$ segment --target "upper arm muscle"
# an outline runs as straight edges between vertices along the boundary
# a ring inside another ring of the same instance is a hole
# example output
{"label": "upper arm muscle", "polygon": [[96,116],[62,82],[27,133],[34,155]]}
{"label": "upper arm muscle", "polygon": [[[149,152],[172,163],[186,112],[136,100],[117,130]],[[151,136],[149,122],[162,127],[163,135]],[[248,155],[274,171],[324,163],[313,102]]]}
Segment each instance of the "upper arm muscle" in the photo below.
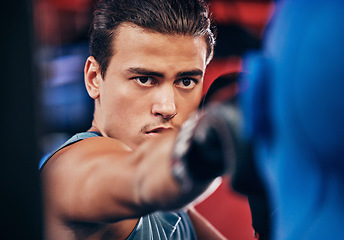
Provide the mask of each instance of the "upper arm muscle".
{"label": "upper arm muscle", "polygon": [[56,155],[51,158],[42,171],[44,191],[46,196],[46,202],[54,212],[68,219],[87,221],[95,221],[99,222],[110,221],[114,221],[130,217],[134,214],[132,206],[135,206],[135,198],[132,185],[132,181],[136,166],[133,162],[128,161],[131,151],[116,140],[102,137],[103,138],[90,138],[71,145],[59,151]]}

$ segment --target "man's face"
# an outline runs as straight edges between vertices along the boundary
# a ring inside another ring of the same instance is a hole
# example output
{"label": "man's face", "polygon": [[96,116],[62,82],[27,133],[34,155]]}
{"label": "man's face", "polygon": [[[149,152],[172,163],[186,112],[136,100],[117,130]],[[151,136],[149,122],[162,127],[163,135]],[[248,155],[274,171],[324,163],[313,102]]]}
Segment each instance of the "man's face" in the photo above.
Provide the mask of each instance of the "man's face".
{"label": "man's face", "polygon": [[123,24],[118,28],[113,46],[114,52],[103,80],[99,82],[99,97],[96,101],[95,122],[103,135],[117,139],[134,149],[146,139],[173,129],[178,129],[181,125],[197,107],[201,98],[204,71],[206,67],[206,52],[207,48],[205,38],[179,35],[166,35],[150,31],[132,24]]}

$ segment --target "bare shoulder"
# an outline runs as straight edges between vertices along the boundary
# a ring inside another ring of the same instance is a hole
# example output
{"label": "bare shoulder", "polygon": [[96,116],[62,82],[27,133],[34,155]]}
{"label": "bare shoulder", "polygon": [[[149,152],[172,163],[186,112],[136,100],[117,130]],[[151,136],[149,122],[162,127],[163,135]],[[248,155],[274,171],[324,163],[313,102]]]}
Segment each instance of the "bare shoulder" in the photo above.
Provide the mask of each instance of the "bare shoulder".
{"label": "bare shoulder", "polygon": [[[121,192],[116,190],[115,186],[122,184],[129,183],[132,176],[133,168],[128,160],[132,153],[128,147],[117,140],[105,137],[93,137],[82,140],[64,148],[57,152],[47,163],[44,167],[41,173],[45,197],[46,206],[50,209],[54,209],[55,213],[51,213],[51,215],[60,215],[67,219],[81,219],[92,222],[103,221],[107,218],[117,219],[117,212],[121,213],[122,206],[115,203],[114,199],[119,199]],[[128,185],[126,189],[130,189]]]}
{"label": "bare shoulder", "polygon": [[44,168],[42,172],[50,171],[58,166],[60,167],[65,166],[69,168],[75,166],[81,167],[84,163],[91,162],[96,159],[98,160],[104,158],[111,156],[111,159],[116,159],[116,156],[121,157],[125,157],[123,156],[131,153],[130,148],[118,140],[106,137],[94,137],[81,140],[61,149],[51,157]]}
{"label": "bare shoulder", "polygon": [[75,143],[61,150],[60,156],[63,155],[72,155],[73,157],[80,156],[83,158],[85,158],[96,155],[98,157],[104,154],[111,153],[109,154],[131,152],[130,148],[126,145],[119,141],[115,139],[107,137],[91,137],[93,138],[88,138]]}

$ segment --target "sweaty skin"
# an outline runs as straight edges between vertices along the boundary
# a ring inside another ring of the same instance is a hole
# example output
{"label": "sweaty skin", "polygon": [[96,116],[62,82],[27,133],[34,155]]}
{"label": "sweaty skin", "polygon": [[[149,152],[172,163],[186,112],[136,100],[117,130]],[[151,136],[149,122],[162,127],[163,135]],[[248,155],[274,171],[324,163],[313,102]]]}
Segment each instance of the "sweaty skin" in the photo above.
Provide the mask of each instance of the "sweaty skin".
{"label": "sweaty skin", "polygon": [[[83,140],[61,150],[51,158],[42,170],[45,204],[46,240],[95,239],[126,239],[135,226],[140,216],[159,209],[166,210],[182,207],[194,198],[195,192],[200,193],[205,189],[196,189],[186,194],[181,194],[179,187],[171,175],[170,167],[171,155],[177,133],[183,123],[197,107],[201,98],[203,77],[206,66],[206,41],[201,37],[174,35],[166,35],[149,31],[132,24],[122,24],[117,31],[113,44],[114,52],[103,80],[97,61],[92,56],[88,58],[85,67],[85,82],[88,93],[95,101],[94,119],[90,130],[99,132],[105,137],[96,137]],[[196,229],[203,229],[197,237],[207,239],[223,239],[220,234],[210,227],[196,214],[191,211],[191,216]],[[204,229],[210,229],[206,235]]]}

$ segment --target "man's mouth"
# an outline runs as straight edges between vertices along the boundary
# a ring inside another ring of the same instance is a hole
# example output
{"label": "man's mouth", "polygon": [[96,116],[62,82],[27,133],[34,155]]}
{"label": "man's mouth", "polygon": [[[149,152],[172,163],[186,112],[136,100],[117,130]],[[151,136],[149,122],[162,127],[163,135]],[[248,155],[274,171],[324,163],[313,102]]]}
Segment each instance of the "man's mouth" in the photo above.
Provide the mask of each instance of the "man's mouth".
{"label": "man's mouth", "polygon": [[173,128],[169,127],[158,127],[153,129],[152,129],[148,131],[146,131],[146,134],[149,135],[154,135],[163,133],[173,130]]}

